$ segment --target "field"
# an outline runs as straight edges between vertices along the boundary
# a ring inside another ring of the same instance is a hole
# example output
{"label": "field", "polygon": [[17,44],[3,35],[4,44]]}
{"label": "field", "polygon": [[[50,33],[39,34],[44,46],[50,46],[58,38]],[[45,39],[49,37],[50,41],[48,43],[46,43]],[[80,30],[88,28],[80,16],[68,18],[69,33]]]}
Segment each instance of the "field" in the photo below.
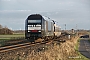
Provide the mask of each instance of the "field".
{"label": "field", "polygon": [[24,34],[14,34],[12,35],[0,35],[0,40],[11,40],[12,39],[24,37]]}
{"label": "field", "polygon": [[0,35],[0,46],[2,46],[6,45],[8,41],[13,40],[23,39],[24,38],[24,34],[15,34],[11,35]]}

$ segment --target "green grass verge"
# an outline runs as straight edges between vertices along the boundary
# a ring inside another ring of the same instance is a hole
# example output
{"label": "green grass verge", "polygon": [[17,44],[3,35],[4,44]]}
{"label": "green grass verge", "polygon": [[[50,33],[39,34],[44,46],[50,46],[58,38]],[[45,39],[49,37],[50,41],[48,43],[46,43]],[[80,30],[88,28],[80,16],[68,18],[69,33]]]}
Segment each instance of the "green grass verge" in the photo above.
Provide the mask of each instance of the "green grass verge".
{"label": "green grass verge", "polygon": [[81,40],[80,38],[77,42],[76,47],[75,45],[75,50],[76,50],[79,58],[73,59],[76,60],[89,60],[89,59],[82,55],[79,51],[79,47],[80,41]]}
{"label": "green grass verge", "polygon": [[88,41],[90,42],[90,38]]}

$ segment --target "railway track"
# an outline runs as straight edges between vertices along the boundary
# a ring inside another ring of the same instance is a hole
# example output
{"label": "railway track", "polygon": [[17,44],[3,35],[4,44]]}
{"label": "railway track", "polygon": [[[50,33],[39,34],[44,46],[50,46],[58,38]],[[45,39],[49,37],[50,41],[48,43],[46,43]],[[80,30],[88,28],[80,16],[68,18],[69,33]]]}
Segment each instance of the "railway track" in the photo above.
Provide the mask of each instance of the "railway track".
{"label": "railway track", "polygon": [[0,48],[0,52],[4,52],[17,49],[27,46],[31,46],[30,45],[29,43],[23,43],[25,44],[20,44],[8,46],[2,47]]}
{"label": "railway track", "polygon": [[24,39],[20,40],[22,39],[19,40],[15,39],[17,40],[13,40],[5,41],[7,40],[3,41],[0,41],[0,47],[9,46],[13,45],[20,44],[28,42],[29,41],[27,41]]}
{"label": "railway track", "polygon": [[29,47],[34,45],[41,44],[48,44],[52,43],[53,40],[49,40],[44,42],[39,43],[41,42],[31,43],[30,42],[19,44],[8,46],[0,47],[0,53],[4,52],[8,52],[9,51],[18,49],[23,48]]}
{"label": "railway track", "polygon": [[[13,44],[0,47],[0,54],[2,52],[6,52],[12,50],[23,48],[33,46],[31,45],[44,44],[49,44],[55,41],[61,42],[65,42],[66,41],[59,38],[57,39],[49,40],[41,42],[38,42],[32,43],[26,40],[22,40],[24,41],[20,40],[22,41],[16,44]],[[11,43],[12,43],[12,42],[11,41]],[[13,43],[14,43],[14,42],[13,41]]]}

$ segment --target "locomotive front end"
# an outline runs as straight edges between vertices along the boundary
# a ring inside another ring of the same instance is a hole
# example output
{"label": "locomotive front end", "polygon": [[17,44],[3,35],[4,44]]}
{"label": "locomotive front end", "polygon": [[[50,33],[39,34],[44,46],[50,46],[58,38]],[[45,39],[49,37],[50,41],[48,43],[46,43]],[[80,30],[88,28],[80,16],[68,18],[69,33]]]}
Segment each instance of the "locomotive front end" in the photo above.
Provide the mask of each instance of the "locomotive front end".
{"label": "locomotive front end", "polygon": [[41,37],[41,29],[42,21],[42,17],[39,15],[32,15],[28,16],[28,18],[26,19],[25,28],[25,38],[28,39],[36,39],[40,37]]}

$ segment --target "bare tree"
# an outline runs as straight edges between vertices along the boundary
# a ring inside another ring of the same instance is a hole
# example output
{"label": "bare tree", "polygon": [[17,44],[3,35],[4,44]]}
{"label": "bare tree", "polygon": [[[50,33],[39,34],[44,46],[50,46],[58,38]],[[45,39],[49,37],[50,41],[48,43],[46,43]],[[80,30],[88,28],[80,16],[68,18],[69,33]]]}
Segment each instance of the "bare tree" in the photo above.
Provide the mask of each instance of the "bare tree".
{"label": "bare tree", "polygon": [[2,27],[4,26],[0,25],[0,29],[4,28]]}
{"label": "bare tree", "polygon": [[11,30],[6,26],[3,28],[1,24],[0,26],[0,34],[13,34],[13,31]]}

